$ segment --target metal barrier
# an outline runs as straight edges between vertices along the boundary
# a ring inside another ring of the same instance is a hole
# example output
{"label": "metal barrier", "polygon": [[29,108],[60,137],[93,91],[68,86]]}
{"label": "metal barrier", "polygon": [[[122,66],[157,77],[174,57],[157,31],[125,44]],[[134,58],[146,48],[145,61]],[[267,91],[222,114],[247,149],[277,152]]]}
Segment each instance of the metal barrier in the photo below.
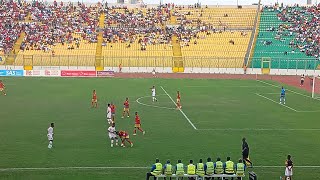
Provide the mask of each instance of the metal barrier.
{"label": "metal barrier", "polygon": [[[96,64],[96,57],[92,55],[71,55],[63,56],[41,55],[16,55],[12,56],[1,56],[2,61],[0,61],[0,65],[23,66],[59,66],[94,67]],[[136,56],[132,57],[115,57],[103,56],[100,65],[107,67],[120,67],[118,66],[127,67],[173,67],[173,57],[169,56],[162,56],[152,57],[148,56],[140,57]],[[225,57],[203,57],[200,55],[196,56],[182,57],[185,68],[244,68],[244,57],[229,58]],[[286,69],[315,70],[320,69],[320,60],[314,57],[306,58],[299,58],[295,59],[289,58],[283,58],[271,57],[269,68],[274,69]],[[262,68],[262,58],[251,58],[247,68]]]}
{"label": "metal barrier", "polygon": [[[264,58],[269,58],[271,59],[270,64],[270,69],[296,69],[311,70],[315,70],[320,69],[320,59],[314,57],[306,58],[291,58],[273,57],[266,57]],[[263,68],[262,65],[262,58],[252,58],[250,64],[249,68]]]}

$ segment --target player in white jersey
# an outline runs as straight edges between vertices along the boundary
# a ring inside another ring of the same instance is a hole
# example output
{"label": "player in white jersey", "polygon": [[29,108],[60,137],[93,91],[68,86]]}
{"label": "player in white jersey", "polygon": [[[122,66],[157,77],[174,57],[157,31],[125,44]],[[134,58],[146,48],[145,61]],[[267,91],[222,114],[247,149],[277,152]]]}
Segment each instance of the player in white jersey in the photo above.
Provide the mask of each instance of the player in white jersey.
{"label": "player in white jersey", "polygon": [[54,132],[53,134],[54,128],[54,123],[51,123],[49,128],[47,130],[48,133],[47,134],[48,139],[49,143],[48,147],[50,150],[53,146],[53,138]]}
{"label": "player in white jersey", "polygon": [[109,124],[112,124],[113,123],[112,118],[111,108],[110,104],[108,104],[107,111],[107,120]]}
{"label": "player in white jersey", "polygon": [[111,141],[111,147],[113,147],[114,139],[116,142],[116,146],[118,146],[118,138],[116,132],[115,125],[113,122],[112,124],[108,129],[109,137]]}
{"label": "player in white jersey", "polygon": [[155,101],[157,101],[156,94],[156,89],[154,85],[151,89],[152,95],[152,99],[153,103]]}

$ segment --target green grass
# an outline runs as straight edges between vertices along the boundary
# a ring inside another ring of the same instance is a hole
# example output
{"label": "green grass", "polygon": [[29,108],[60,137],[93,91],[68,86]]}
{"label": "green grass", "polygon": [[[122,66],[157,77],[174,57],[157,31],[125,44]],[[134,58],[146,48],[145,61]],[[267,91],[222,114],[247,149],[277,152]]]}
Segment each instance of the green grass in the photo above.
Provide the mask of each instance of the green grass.
{"label": "green grass", "polygon": [[[150,167],[157,157],[163,162],[168,159],[175,163],[180,158],[185,164],[191,159],[197,162],[199,158],[211,157],[215,159],[220,156],[223,160],[230,155],[235,162],[241,155],[241,138],[246,136],[251,149],[250,156],[256,166],[283,166],[287,154],[292,154],[295,166],[319,166],[317,155],[320,147],[319,131],[301,130],[302,129],[320,129],[319,112],[298,113],[256,95],[258,93],[277,102],[279,95],[280,89],[256,81],[244,80],[198,80],[134,79],[34,78],[4,78],[4,82],[7,87],[7,96],[0,96],[0,153],[0,168],[29,167],[39,168],[48,167],[86,167],[90,166],[113,167]],[[120,179],[144,179],[148,169],[97,169],[75,170],[66,169],[62,170],[22,170],[0,171],[0,179]],[[110,143],[106,132],[107,126],[105,118],[105,104],[112,101],[117,105],[117,130],[128,130],[134,143],[134,148],[110,148]],[[173,103],[160,87],[162,85],[174,100],[178,89],[182,94],[183,111],[199,130],[194,130],[180,111],[175,110],[143,106],[136,102],[137,98],[151,95],[150,89],[151,85],[156,85],[159,102],[153,104],[148,97],[140,99],[141,103],[165,107],[174,108]],[[299,111],[320,111],[320,101],[289,92],[287,98],[287,105]],[[277,179],[284,174],[284,167],[275,167],[267,168],[257,167],[252,169],[258,174],[258,178],[264,180]],[[294,168],[295,179],[315,179],[320,176],[320,171],[316,168]],[[134,122],[133,111],[139,111],[142,121],[142,126],[147,132],[145,136],[138,134],[136,137],[132,136]],[[50,122],[55,122],[55,134],[54,149],[48,151],[46,131]],[[132,117],[121,119],[122,103],[126,97],[130,97]],[[100,105],[98,109],[90,109],[91,93],[93,89],[97,90]],[[308,93],[289,87],[297,92],[309,95]]]}

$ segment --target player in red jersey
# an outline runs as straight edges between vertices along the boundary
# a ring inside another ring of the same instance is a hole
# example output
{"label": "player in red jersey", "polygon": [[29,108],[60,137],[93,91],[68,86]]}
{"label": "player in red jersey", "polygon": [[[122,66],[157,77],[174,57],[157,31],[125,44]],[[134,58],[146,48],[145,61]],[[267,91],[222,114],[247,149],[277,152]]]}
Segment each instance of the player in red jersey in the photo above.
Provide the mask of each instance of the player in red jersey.
{"label": "player in red jersey", "polygon": [[124,117],[127,112],[127,117],[131,117],[129,115],[129,101],[127,97],[124,103],[124,108],[122,118],[124,118]]}
{"label": "player in red jersey", "polygon": [[2,81],[1,79],[0,82],[0,93],[1,91],[3,95],[6,96],[5,90],[5,86]]}
{"label": "player in red jersey", "polygon": [[118,132],[117,133],[121,139],[122,143],[121,144],[122,147],[125,147],[125,144],[124,144],[126,140],[129,144],[130,142],[131,147],[133,147],[133,143],[131,142],[129,138],[129,134],[125,131],[122,131],[122,130]]}
{"label": "player in red jersey", "polygon": [[176,103],[177,105],[177,109],[181,109],[182,108],[181,103],[181,98],[180,93],[181,92],[177,91],[177,99]]}
{"label": "player in red jersey", "polygon": [[116,107],[112,102],[111,104],[110,108],[111,107],[112,121],[115,122],[115,115]]}
{"label": "player in red jersey", "polygon": [[96,90],[93,90],[92,100],[91,104],[92,106],[90,107],[94,108],[93,107],[97,108],[98,107],[97,98]]}
{"label": "player in red jersey", "polygon": [[146,131],[142,131],[144,130],[141,128],[140,116],[139,118],[138,112],[135,112],[135,121],[134,134],[132,135],[136,135],[136,129],[137,129],[141,132],[142,132],[144,136],[145,132]]}

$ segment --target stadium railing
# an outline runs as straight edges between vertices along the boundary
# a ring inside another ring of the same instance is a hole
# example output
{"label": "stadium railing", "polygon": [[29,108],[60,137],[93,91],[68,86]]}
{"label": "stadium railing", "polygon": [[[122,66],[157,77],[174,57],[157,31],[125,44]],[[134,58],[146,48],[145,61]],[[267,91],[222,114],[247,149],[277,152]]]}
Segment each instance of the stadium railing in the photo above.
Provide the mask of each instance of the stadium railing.
{"label": "stadium railing", "polygon": [[[33,55],[21,57],[16,55],[10,58],[10,57],[2,55],[1,57],[0,66],[57,66],[55,67],[63,66],[63,69],[68,69],[68,67],[85,67],[95,67],[95,56],[76,55],[62,56],[38,55]],[[153,68],[157,67],[162,68],[173,66],[173,58],[171,57],[123,57],[112,57],[104,56],[101,65],[105,67],[119,67],[120,64],[123,67],[146,67]],[[229,58],[213,57],[205,57],[200,55],[198,56],[188,56],[182,57],[185,68],[233,68],[244,68],[244,58],[242,57]],[[290,70],[294,69],[301,70],[320,70],[320,59],[312,57],[308,58],[287,58],[287,59],[280,57],[265,57],[270,59],[269,67],[272,69],[277,69]],[[257,58],[252,58],[247,68],[262,68],[262,57]]]}
{"label": "stadium railing", "polygon": [[163,174],[156,176],[156,179],[158,180],[160,178],[175,178],[177,179],[181,177],[194,178],[221,178],[221,180],[224,180],[224,178],[235,178],[240,177],[241,179],[242,180],[245,176],[246,175],[240,176],[239,176],[235,174],[231,175],[225,174],[220,174],[206,175],[202,177],[201,177],[197,175],[191,175],[185,174],[182,176],[177,176],[176,174],[170,175],[172,176],[167,176]]}

